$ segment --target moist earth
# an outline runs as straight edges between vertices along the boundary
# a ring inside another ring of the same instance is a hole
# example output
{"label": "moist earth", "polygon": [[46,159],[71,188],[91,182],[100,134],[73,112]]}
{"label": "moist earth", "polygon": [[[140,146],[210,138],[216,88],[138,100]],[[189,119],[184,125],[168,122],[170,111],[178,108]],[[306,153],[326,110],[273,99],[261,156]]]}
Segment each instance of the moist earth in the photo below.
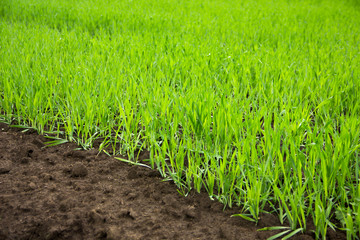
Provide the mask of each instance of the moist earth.
{"label": "moist earth", "polygon": [[[181,196],[172,182],[163,180],[157,171],[148,168],[126,164],[94,149],[89,151],[77,150],[76,144],[68,143],[46,148],[43,142],[50,141],[32,130],[22,133],[22,129],[12,128],[0,122],[0,239],[242,239],[246,240],[257,239],[265,239],[277,233],[276,231],[256,231],[267,226],[280,226],[278,218],[271,214],[262,214],[257,226],[253,223],[232,215],[240,212],[240,208],[224,209],[221,203],[211,200],[206,192],[198,193],[190,192],[187,197]],[[342,239],[346,238],[343,232],[330,231],[327,239]],[[291,239],[314,239],[314,233],[308,230],[305,234],[297,235]]]}

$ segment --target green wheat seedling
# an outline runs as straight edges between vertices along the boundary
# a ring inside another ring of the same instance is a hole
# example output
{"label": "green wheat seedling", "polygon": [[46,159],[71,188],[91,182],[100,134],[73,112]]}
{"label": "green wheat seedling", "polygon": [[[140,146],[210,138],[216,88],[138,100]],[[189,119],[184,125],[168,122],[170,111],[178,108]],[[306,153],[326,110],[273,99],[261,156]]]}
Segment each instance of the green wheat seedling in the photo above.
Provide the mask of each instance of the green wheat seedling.
{"label": "green wheat seedling", "polygon": [[[259,221],[262,212],[270,207],[288,227],[266,229],[284,230],[272,238],[288,238],[308,230],[307,221],[311,220],[315,225],[314,233],[318,239],[325,239],[328,228],[347,232],[347,239],[359,239],[360,219],[360,117],[360,7],[356,0],[297,1],[231,0],[197,1],[192,0],[120,1],[81,0],[77,1],[0,0],[0,120],[19,126],[35,129],[40,133],[50,137],[49,146],[73,141],[85,149],[93,148],[95,142],[100,144],[99,149],[111,155],[121,155],[121,161],[157,169],[165,179],[173,179],[181,194],[187,195],[190,190],[206,190],[212,199],[217,199],[229,207],[239,206],[244,210],[237,215],[255,223]],[[147,162],[140,162],[138,154],[144,150],[151,154]]]}

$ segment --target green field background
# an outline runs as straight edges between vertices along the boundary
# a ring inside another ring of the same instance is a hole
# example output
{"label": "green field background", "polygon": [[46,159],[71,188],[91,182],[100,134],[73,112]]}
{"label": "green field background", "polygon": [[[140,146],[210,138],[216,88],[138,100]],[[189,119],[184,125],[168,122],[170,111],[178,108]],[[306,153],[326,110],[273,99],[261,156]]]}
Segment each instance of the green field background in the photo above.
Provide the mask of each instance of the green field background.
{"label": "green field background", "polygon": [[265,208],[278,215],[281,221],[289,225],[290,235],[306,231],[309,219],[314,222],[316,238],[325,238],[329,228],[346,230],[348,239],[359,238],[360,216],[360,54],[360,5],[358,1],[295,1],[163,0],[155,1],[133,0],[116,1],[84,0],[74,1],[0,0],[0,120],[19,126],[31,127],[50,138],[49,145],[73,141],[85,149],[93,148],[95,143],[100,143],[99,148],[110,154],[121,155],[122,160],[137,163],[139,152],[148,151],[151,158],[141,163],[158,169],[164,178],[173,180],[185,196],[191,189],[208,191],[210,197],[221,201],[226,206],[240,206],[243,210],[238,216],[256,222]]}

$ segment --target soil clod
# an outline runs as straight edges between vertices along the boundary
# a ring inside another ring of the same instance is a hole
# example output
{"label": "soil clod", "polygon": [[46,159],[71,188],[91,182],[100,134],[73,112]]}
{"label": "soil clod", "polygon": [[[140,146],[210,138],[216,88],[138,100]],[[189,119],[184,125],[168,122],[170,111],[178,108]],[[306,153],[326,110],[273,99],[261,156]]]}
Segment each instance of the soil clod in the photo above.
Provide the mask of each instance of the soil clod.
{"label": "soil clod", "polygon": [[71,175],[73,177],[83,177],[87,176],[88,172],[87,168],[81,163],[75,163],[73,167],[72,166]]}

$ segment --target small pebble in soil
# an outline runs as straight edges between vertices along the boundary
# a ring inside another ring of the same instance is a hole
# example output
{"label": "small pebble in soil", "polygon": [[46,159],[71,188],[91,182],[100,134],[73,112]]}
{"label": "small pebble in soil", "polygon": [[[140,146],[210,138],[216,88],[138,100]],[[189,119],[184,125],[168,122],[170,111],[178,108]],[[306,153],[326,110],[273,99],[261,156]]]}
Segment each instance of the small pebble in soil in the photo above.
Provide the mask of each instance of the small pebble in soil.
{"label": "small pebble in soil", "polygon": [[88,172],[87,168],[81,163],[76,163],[72,168],[71,172],[71,176],[74,177],[83,177],[87,176]]}
{"label": "small pebble in soil", "polygon": [[28,186],[30,188],[28,189],[34,190],[36,188],[36,184],[34,182],[30,182]]}
{"label": "small pebble in soil", "polygon": [[5,174],[10,172],[12,165],[11,161],[1,161],[0,164],[0,174]]}

